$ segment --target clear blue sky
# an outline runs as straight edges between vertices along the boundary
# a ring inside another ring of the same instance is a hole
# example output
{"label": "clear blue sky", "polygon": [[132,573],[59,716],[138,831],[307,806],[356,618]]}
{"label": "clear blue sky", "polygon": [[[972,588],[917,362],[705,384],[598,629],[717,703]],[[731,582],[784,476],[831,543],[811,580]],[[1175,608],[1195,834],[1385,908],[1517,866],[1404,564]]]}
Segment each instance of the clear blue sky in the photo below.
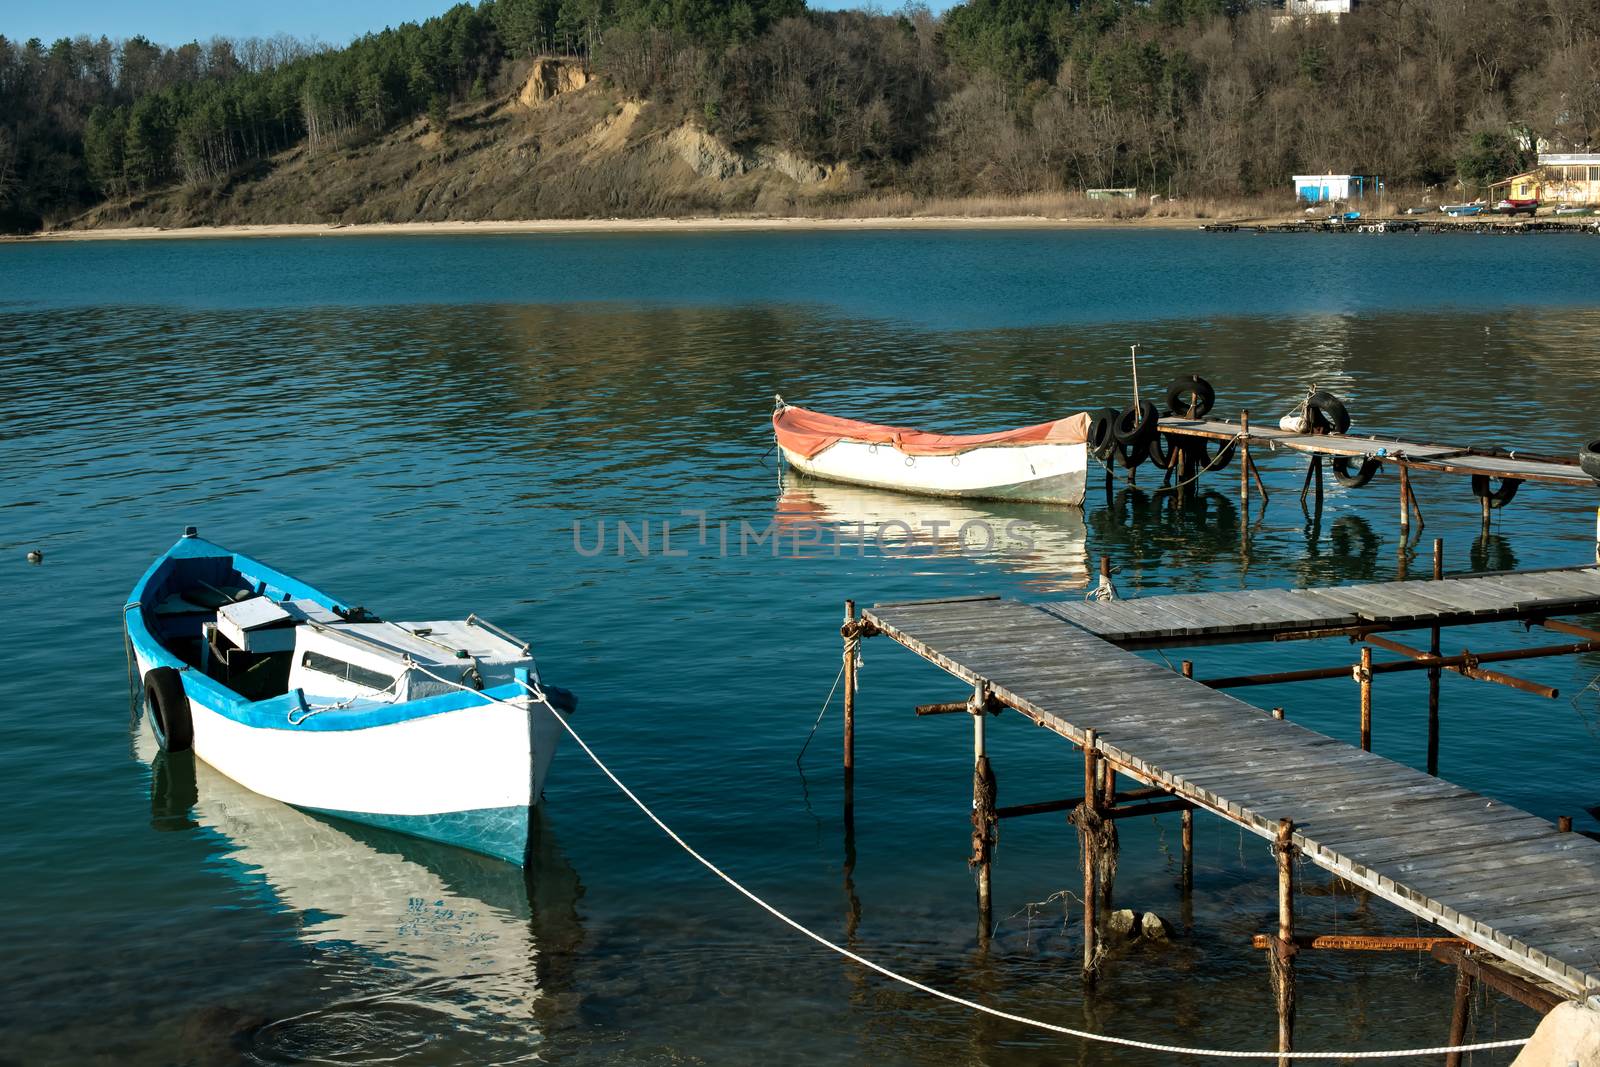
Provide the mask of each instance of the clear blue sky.
{"label": "clear blue sky", "polygon": [[[419,21],[447,9],[455,0],[277,0],[269,4],[190,0],[150,0],[140,3],[116,0],[0,0],[0,34],[20,42],[36,36],[46,41],[83,34],[123,39],[140,33],[158,43],[173,45],[214,36],[242,37],[286,34],[340,45],[361,34],[406,21]],[[864,6],[865,0],[808,0],[812,7],[833,8]],[[899,0],[879,4],[886,9],[899,6]],[[949,4],[945,2],[929,4],[937,10]]]}

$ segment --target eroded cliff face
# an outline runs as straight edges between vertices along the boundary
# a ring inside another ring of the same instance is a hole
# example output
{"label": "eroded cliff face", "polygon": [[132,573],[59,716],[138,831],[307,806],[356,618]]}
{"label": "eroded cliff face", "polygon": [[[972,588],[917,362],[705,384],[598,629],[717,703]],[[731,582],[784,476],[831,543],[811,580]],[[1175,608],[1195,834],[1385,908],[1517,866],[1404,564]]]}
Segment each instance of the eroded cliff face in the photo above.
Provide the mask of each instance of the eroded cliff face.
{"label": "eroded cliff face", "polygon": [[215,184],[169,187],[133,199],[101,205],[70,224],[79,227],[142,225],[167,226],[291,223],[347,223],[662,216],[715,213],[791,214],[808,199],[849,195],[866,186],[848,167],[824,165],[777,146],[731,146],[689,120],[682,110],[621,96],[573,60],[538,59],[501,97],[455,108],[445,129],[435,131],[424,118],[388,132],[314,147],[304,143]]}
{"label": "eroded cliff face", "polygon": [[581,63],[568,59],[544,58],[535,61],[517,97],[518,104],[530,108],[536,107],[558,95],[579,90],[587,86],[593,79]]}

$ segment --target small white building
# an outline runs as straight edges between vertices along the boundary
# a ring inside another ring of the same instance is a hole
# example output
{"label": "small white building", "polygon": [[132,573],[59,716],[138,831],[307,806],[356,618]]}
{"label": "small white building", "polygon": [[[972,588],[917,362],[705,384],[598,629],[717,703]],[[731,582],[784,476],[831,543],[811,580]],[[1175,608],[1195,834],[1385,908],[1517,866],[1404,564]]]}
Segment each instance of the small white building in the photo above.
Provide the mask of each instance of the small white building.
{"label": "small white building", "polygon": [[1343,16],[1351,13],[1359,7],[1359,0],[1276,0],[1273,6],[1275,12],[1271,19],[1272,27],[1276,29],[1314,18],[1324,19],[1337,23]]}
{"label": "small white building", "polygon": [[1561,201],[1573,204],[1600,205],[1600,153],[1541,153],[1537,156],[1542,178],[1542,199],[1548,202]]}
{"label": "small white building", "polygon": [[1375,176],[1350,174],[1321,174],[1317,175],[1296,175],[1292,178],[1296,195],[1300,199],[1309,203],[1360,200],[1376,195],[1382,188],[1382,182]]}

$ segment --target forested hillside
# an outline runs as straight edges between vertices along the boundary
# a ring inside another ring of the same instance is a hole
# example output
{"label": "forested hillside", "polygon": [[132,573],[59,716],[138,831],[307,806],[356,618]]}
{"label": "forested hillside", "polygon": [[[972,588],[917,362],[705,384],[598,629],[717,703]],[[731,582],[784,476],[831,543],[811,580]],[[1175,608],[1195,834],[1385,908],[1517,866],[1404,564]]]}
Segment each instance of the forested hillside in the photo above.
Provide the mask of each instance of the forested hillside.
{"label": "forested hillside", "polygon": [[[1275,19],[1271,5],[1240,0],[969,0],[938,17],[915,5],[892,14],[808,11],[798,0],[484,0],[326,50],[285,38],[159,46],[141,38],[15,42],[0,35],[0,228],[57,225],[101,201],[136,203],[156,189],[179,198],[199,223],[209,208],[271,171],[283,154],[348,151],[420,122],[437,134],[444,154],[454,123],[470,124],[511,93],[536,55],[576,55],[615,101],[639,101],[739,152],[761,146],[825,166],[844,164],[858,180],[831,195],[1006,196],[1103,186],[1131,186],[1168,196],[1240,196],[1284,189],[1291,172],[1358,170],[1383,174],[1392,185],[1484,180],[1523,164],[1530,137],[1574,147],[1600,145],[1600,4],[1585,0],[1370,0],[1340,21]],[[557,209],[578,214],[643,210],[650,197],[589,203],[573,194]]]}

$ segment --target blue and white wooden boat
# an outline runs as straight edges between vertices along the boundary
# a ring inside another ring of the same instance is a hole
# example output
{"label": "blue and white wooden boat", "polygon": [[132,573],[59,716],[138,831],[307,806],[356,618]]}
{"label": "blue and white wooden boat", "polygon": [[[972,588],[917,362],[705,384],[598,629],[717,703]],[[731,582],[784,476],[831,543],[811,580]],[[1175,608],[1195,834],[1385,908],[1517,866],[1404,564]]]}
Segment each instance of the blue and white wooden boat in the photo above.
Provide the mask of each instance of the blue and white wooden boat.
{"label": "blue and white wooden boat", "polygon": [[156,736],[168,750],[190,749],[212,767],[251,790],[298,807],[451,844],[518,863],[526,862],[530,807],[538,802],[562,728],[555,715],[573,711],[571,694],[542,686],[528,645],[472,615],[463,621],[385,622],[248,557],[200,539],[192,528],[141,577],[124,610],[124,623]]}

